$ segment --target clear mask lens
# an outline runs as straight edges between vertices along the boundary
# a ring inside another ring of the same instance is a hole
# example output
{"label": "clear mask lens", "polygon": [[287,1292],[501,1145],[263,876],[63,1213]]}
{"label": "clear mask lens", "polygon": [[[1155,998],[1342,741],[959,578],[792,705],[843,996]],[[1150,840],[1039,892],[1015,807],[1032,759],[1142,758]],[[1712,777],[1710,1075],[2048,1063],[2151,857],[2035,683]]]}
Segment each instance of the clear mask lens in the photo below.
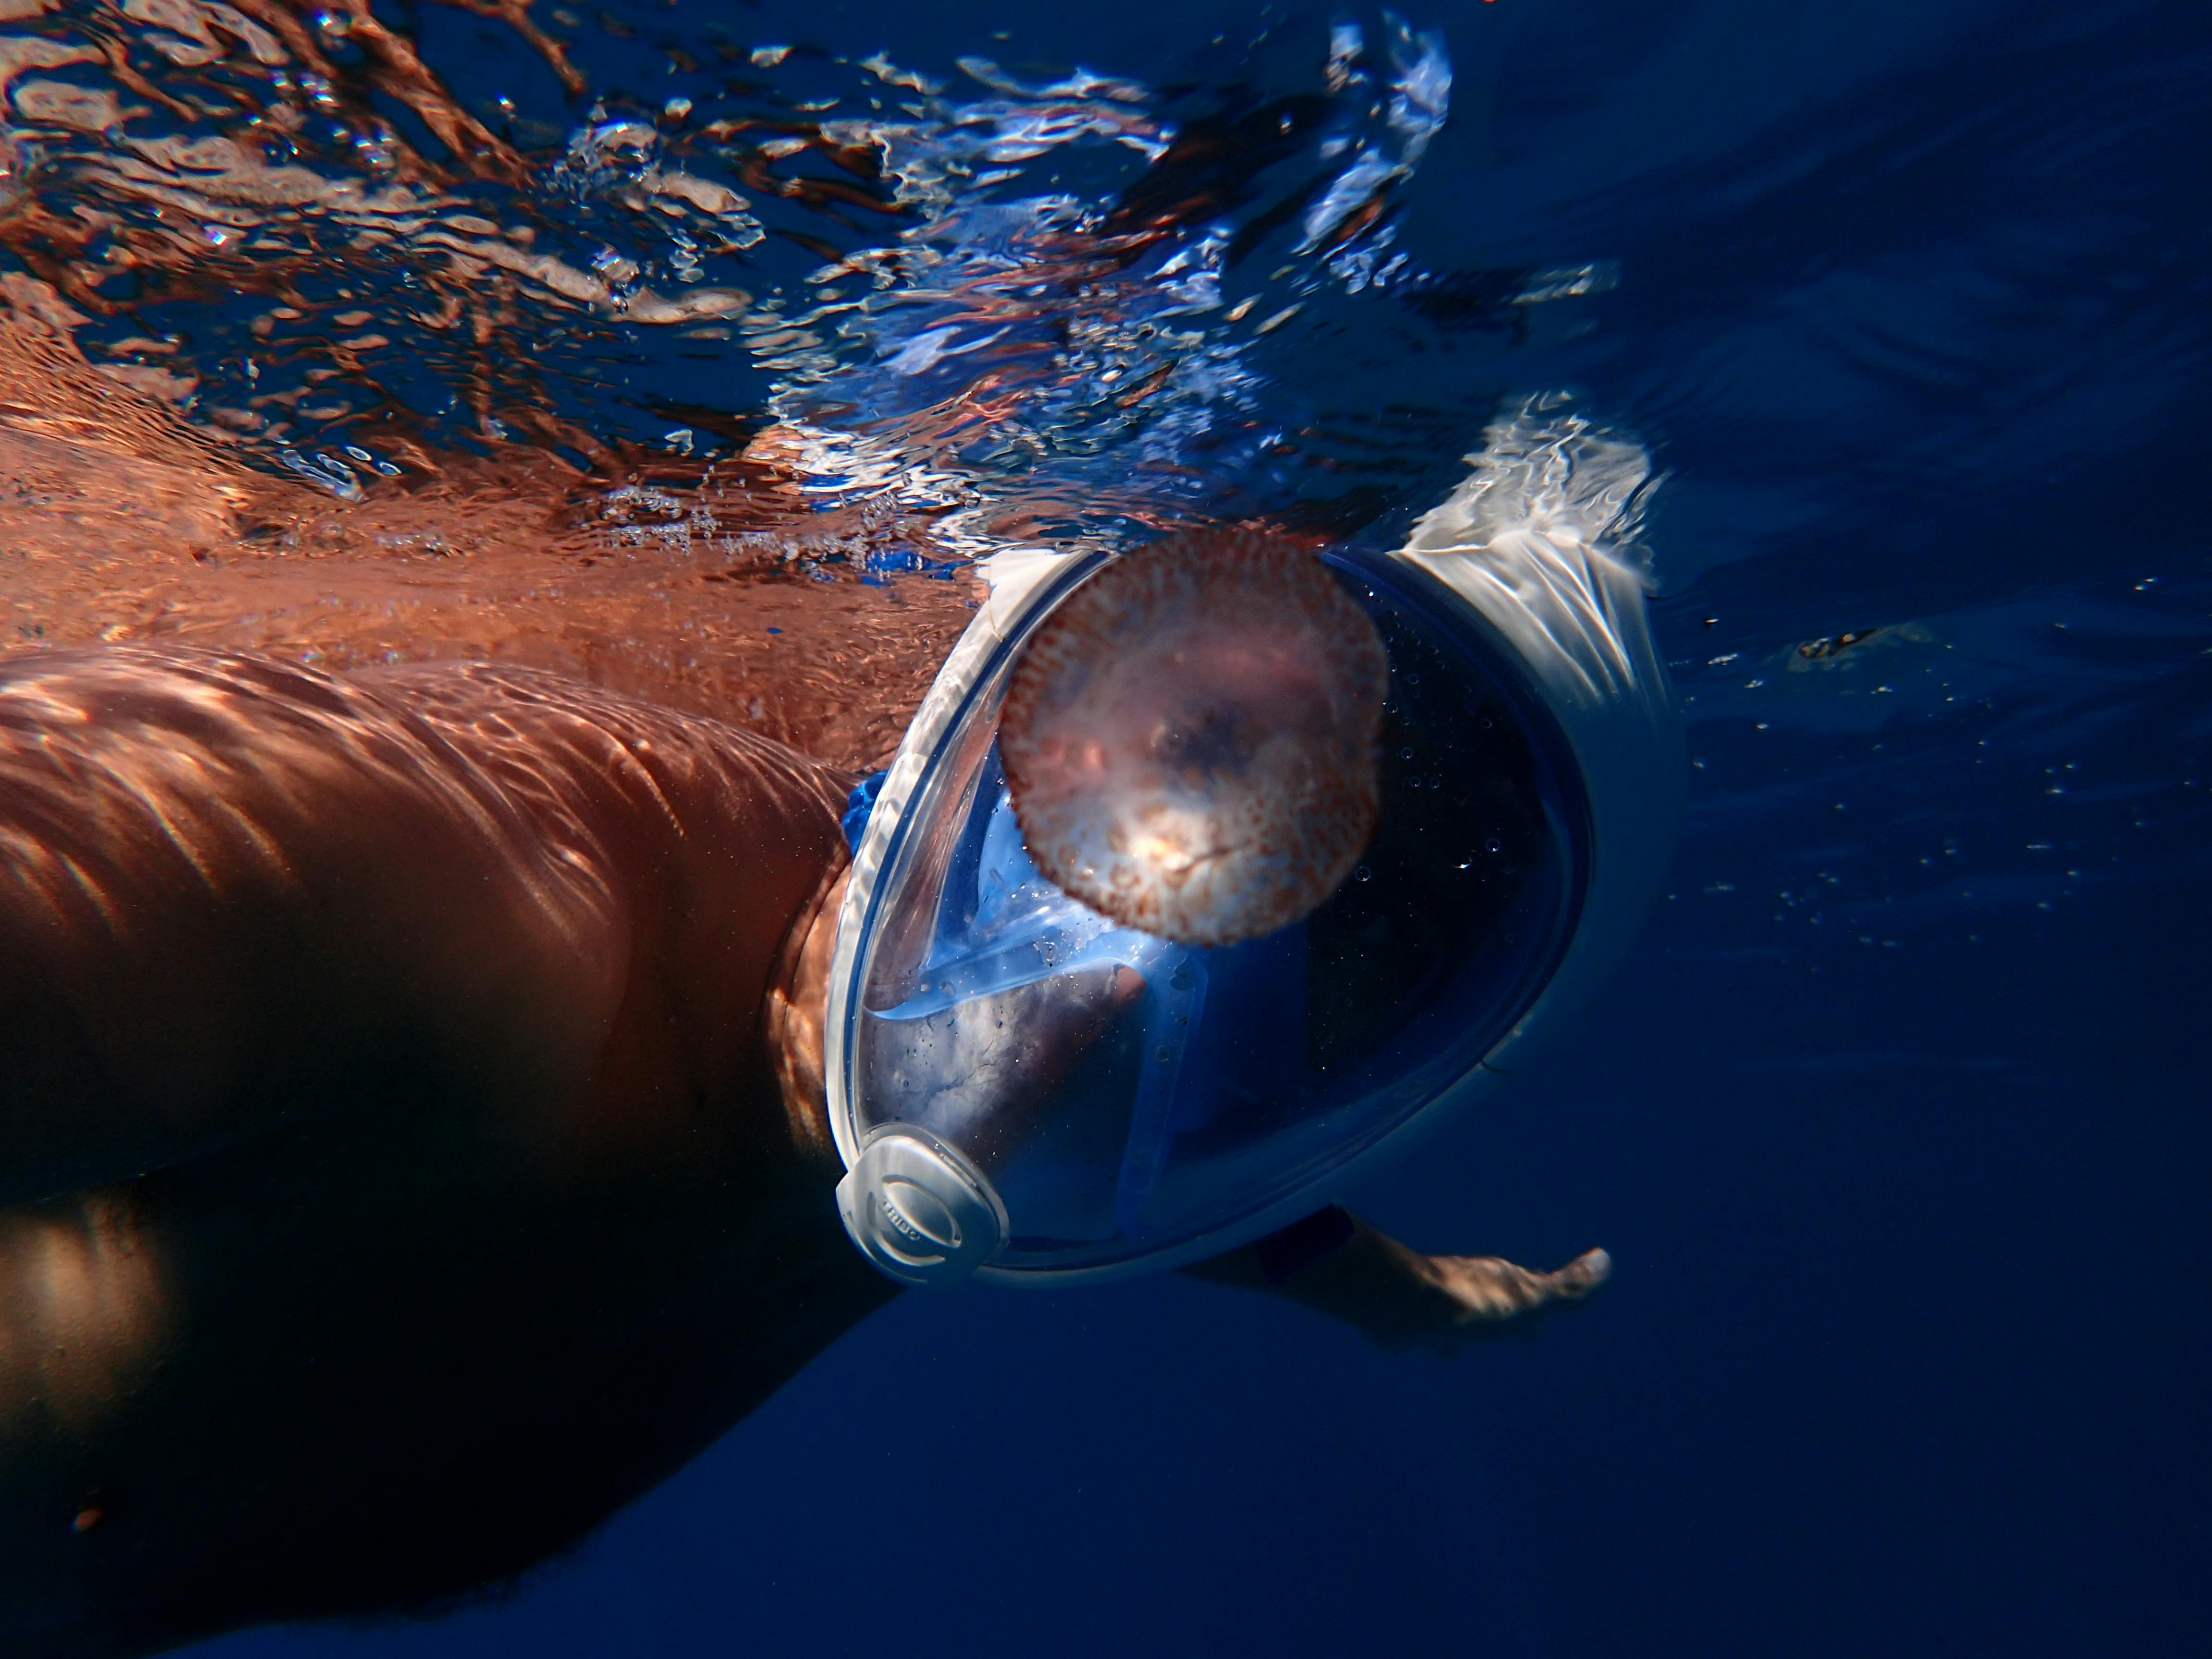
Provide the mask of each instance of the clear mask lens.
{"label": "clear mask lens", "polygon": [[998,756],[995,719],[1020,637],[985,665],[889,835],[844,1001],[843,1104],[855,1146],[895,1127],[948,1149],[1002,1209],[1005,1234],[988,1263],[1000,1274],[1102,1268],[1226,1231],[1313,1187],[1467,1078],[1539,995],[1571,934],[1589,863],[1586,815],[1563,738],[1503,650],[1462,603],[1418,570],[1352,556],[1330,560],[1337,579],[1375,622],[1391,659],[1380,768],[1382,817],[1357,869],[1316,912],[1271,935],[1231,946],[1194,947],[1113,922],[1042,878],[1025,851]]}

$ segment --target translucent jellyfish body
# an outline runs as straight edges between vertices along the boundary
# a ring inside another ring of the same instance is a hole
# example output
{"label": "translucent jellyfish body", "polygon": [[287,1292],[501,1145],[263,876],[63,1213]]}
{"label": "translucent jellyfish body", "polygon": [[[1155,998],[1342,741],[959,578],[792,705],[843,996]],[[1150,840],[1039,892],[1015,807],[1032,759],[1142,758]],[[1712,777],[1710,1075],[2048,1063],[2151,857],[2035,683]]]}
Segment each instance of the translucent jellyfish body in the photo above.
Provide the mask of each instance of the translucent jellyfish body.
{"label": "translucent jellyfish body", "polygon": [[1250,532],[1203,532],[1171,538],[1109,565],[1065,601],[1029,642],[1012,678],[1000,728],[1001,755],[1025,847],[1040,870],[1063,890],[1117,921],[1188,945],[1220,945],[1267,934],[1311,913],[1347,878],[1374,830],[1378,809],[1376,743],[1389,681],[1389,657],[1373,624],[1316,557],[1291,544]]}

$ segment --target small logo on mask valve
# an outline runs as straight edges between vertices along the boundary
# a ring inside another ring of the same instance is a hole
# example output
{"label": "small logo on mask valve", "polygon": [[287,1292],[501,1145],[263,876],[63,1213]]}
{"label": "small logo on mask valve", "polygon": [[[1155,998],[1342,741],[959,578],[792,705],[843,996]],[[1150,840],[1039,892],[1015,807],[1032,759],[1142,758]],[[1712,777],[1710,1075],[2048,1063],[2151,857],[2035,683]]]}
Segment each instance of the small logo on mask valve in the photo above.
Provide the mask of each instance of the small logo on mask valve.
{"label": "small logo on mask valve", "polygon": [[888,1227],[919,1256],[939,1256],[951,1254],[960,1247],[961,1235],[957,1224],[939,1200],[913,1182],[894,1178],[887,1181],[876,1196],[877,1206]]}

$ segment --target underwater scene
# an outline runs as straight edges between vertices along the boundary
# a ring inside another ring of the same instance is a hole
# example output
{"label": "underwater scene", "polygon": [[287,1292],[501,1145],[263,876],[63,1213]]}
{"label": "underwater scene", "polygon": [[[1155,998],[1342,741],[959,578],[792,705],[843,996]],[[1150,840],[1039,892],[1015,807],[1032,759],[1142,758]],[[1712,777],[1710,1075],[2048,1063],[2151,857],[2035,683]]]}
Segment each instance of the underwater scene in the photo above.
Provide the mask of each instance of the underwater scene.
{"label": "underwater scene", "polygon": [[0,1653],[319,1659],[763,1653],[1053,1656],[2191,1655],[2212,1638],[2206,1376],[2212,949],[2212,15],[2172,1],[1498,0],[1023,7],[1000,0],[0,0]]}

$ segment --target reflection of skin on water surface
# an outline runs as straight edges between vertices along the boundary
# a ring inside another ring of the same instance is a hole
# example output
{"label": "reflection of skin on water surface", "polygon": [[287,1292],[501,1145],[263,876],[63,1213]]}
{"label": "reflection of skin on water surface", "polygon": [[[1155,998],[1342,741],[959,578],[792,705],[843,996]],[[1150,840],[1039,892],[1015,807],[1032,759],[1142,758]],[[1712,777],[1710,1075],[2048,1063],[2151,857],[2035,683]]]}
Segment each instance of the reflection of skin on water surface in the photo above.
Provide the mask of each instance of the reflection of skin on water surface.
{"label": "reflection of skin on water surface", "polygon": [[538,665],[733,721],[853,768],[886,757],[971,608],[971,583],[919,578],[879,586],[815,580],[780,562],[734,560],[700,522],[824,539],[849,526],[809,508],[787,468],[746,459],[718,468],[687,491],[658,490],[608,513],[605,493],[544,453],[515,448],[494,461],[447,456],[433,478],[349,504],[311,487],[249,471],[149,400],[131,398],[71,353],[65,336],[17,323],[0,329],[0,595],[9,647],[122,641],[265,652],[333,670],[391,661],[493,659]]}
{"label": "reflection of skin on water surface", "polygon": [[[858,507],[817,513],[789,429],[758,433],[741,457],[608,492],[637,458],[601,454],[588,472],[524,444],[410,452],[407,476],[349,501],[243,465],[235,450],[178,417],[159,380],[84,360],[66,245],[46,282],[9,274],[0,334],[0,598],[7,608],[8,849],[0,988],[9,1083],[0,1127],[0,1631],[25,1655],[140,1650],[247,1621],[419,1604],[529,1566],[679,1466],[890,1292],[846,1241],[829,1196],[838,1171],[819,1100],[822,991],[843,844],[835,817],[852,773],[884,760],[976,596],[970,578],[822,581],[782,559],[731,556],[732,532],[799,545],[886,533]],[[1543,1276],[1488,1258],[1425,1257],[1352,1223],[1319,1261],[1247,1249],[1194,1271],[1304,1301],[1392,1344],[1449,1340],[1599,1280],[1601,1255]],[[369,39],[372,70],[486,177],[507,162],[391,40]],[[982,380],[914,428],[955,433],[994,395]],[[258,0],[242,9],[307,52],[294,13]],[[1071,283],[1112,268],[1114,252],[1068,248]]]}

